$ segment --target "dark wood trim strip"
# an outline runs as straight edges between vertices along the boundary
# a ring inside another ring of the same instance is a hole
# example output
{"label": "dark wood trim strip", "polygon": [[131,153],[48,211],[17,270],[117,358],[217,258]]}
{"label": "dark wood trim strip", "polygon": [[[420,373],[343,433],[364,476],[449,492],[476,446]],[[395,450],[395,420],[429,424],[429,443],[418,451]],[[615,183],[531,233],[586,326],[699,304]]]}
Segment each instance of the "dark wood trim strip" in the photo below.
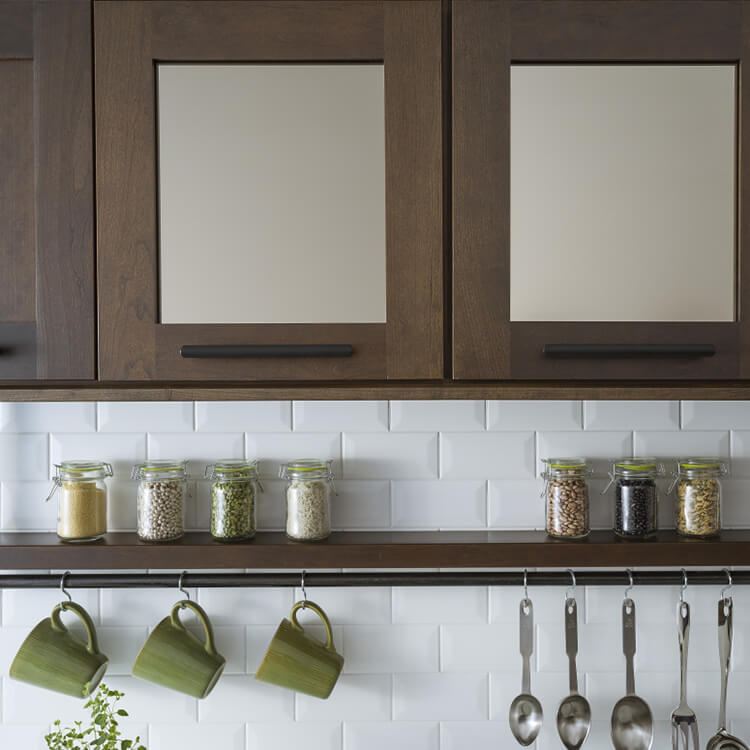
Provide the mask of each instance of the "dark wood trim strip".
{"label": "dark wood trim strip", "polygon": [[0,60],[15,59],[32,59],[34,55],[34,41],[33,37],[34,11],[35,3],[28,0],[21,2],[17,0],[5,0],[0,3]]}
{"label": "dark wood trim strip", "polygon": [[593,532],[588,539],[580,541],[553,540],[543,532],[524,531],[420,532],[338,532],[322,543],[294,543],[278,532],[261,532],[250,542],[238,544],[217,543],[205,532],[188,533],[179,541],[166,544],[140,543],[134,533],[112,533],[100,542],[84,545],[65,545],[54,534],[0,533],[0,567],[12,570],[37,569],[182,569],[256,568],[262,569],[376,568],[557,567],[589,568],[665,566],[669,567],[750,565],[750,530],[725,531],[718,539],[692,540],[679,538],[674,531],[663,531],[653,540],[637,542],[619,540],[609,531]]}
{"label": "dark wood trim strip", "polygon": [[83,379],[96,377],[95,349],[94,228],[92,57],[91,39],[92,25],[91,3],[86,0],[58,0],[54,2],[36,2],[34,20],[34,121],[36,212],[36,298],[37,378]]}

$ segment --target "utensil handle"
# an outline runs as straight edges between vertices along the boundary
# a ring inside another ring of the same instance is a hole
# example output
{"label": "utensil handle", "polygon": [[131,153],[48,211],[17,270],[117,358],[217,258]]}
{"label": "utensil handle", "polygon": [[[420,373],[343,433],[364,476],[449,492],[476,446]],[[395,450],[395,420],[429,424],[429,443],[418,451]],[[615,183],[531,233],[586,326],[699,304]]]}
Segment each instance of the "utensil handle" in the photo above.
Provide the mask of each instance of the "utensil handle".
{"label": "utensil handle", "polygon": [[575,599],[571,598],[567,598],[565,602],[565,629],[566,651],[569,661],[569,688],[571,693],[578,693],[578,688],[576,662],[576,658],[578,650],[577,607],[577,603]]}
{"label": "utensil handle", "polygon": [[626,660],[626,695],[635,695],[634,670],[633,660],[636,652],[635,617],[635,605],[633,599],[627,598],[623,601],[622,612],[623,650]]}
{"label": "utensil handle", "polygon": [[733,601],[731,597],[719,599],[718,606],[718,633],[720,664],[721,684],[721,693],[719,715],[719,730],[726,730],[726,709],[727,687],[732,645],[732,625]]}
{"label": "utensil handle", "polygon": [[290,344],[284,345],[272,344],[270,345],[183,345],[180,349],[180,355],[184,358],[252,358],[324,357],[351,357],[355,351],[351,344]]}
{"label": "utensil handle", "polygon": [[678,605],[678,639],[680,654],[680,701],[682,704],[686,703],[687,677],[688,650],[690,626],[690,608],[687,602],[682,601]]}
{"label": "utensil handle", "polygon": [[533,606],[531,600],[527,599],[523,599],[520,604],[519,613],[520,635],[520,652],[522,656],[522,693],[530,694],[530,660],[533,650]]}
{"label": "utensil handle", "polygon": [[716,352],[715,346],[711,344],[544,344],[543,349],[544,357],[563,358],[600,358],[623,357],[703,357],[714,356]]}

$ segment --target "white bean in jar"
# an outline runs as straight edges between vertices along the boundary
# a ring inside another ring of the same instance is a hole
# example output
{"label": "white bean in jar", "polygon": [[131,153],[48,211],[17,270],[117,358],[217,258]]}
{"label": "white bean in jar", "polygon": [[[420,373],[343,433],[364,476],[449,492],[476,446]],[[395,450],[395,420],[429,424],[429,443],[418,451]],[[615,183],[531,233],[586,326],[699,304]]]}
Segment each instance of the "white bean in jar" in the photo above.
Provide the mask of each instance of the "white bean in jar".
{"label": "white bean in jar", "polygon": [[302,540],[316,540],[323,539],[329,536],[331,530],[330,513],[330,497],[331,491],[330,482],[324,478],[315,480],[291,480],[286,490],[287,509],[286,533],[290,538]]}
{"label": "white bean in jar", "polygon": [[184,533],[183,517],[184,495],[184,482],[172,480],[161,480],[147,481],[139,482],[137,494],[137,533],[140,538],[147,541],[166,541],[180,538]]}

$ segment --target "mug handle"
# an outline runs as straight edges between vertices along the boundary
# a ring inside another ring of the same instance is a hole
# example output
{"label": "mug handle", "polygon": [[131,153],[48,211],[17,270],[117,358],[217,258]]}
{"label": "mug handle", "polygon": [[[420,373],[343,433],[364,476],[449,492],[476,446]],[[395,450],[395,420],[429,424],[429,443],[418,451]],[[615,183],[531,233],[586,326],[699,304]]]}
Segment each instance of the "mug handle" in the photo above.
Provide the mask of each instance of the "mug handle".
{"label": "mug handle", "polygon": [[88,639],[87,651],[92,654],[98,654],[99,650],[98,641],[94,624],[86,610],[82,607],[74,602],[61,602],[55,606],[50,617],[53,629],[59,632],[68,632],[68,630],[61,620],[61,611],[71,611],[77,615],[82,622],[86,631]]}
{"label": "mug handle", "polygon": [[215,646],[213,628],[206,612],[196,603],[189,600],[183,600],[176,603],[172,609],[170,615],[171,623],[174,627],[186,632],[186,628],[179,618],[179,612],[181,609],[188,608],[197,616],[203,626],[206,635],[205,650],[212,655],[217,655],[218,653]]}
{"label": "mug handle", "polygon": [[311,609],[320,618],[323,623],[327,636],[327,640],[325,647],[330,650],[335,650],[331,625],[327,616],[323,610],[316,604],[308,600],[303,600],[294,604],[291,611],[291,621],[293,626],[301,631],[303,630],[297,619],[297,612],[302,608]]}

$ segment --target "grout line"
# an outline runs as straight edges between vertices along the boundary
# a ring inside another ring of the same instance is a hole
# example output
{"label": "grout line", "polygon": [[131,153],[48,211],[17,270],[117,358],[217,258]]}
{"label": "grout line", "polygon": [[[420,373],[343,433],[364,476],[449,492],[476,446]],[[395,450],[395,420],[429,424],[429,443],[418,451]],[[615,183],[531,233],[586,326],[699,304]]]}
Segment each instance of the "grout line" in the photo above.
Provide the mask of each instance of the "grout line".
{"label": "grout line", "polygon": [[295,432],[295,410],[294,406],[295,402],[294,400],[289,400],[290,416],[290,428],[291,432]]}
{"label": "grout line", "polygon": [[490,528],[491,517],[490,506],[490,481],[488,478],[485,482],[485,524],[486,528]]}
{"label": "grout line", "polygon": [[678,429],[680,430],[684,429],[683,401],[679,399],[678,404]]}
{"label": "grout line", "polygon": [[192,405],[193,430],[194,432],[198,431],[197,403],[197,402],[193,400]]}
{"label": "grout line", "polygon": [[580,406],[581,428],[581,430],[587,430],[586,423],[586,401],[581,399]]}
{"label": "grout line", "polygon": [[391,675],[391,714],[390,721],[395,721],[396,705],[395,682],[395,675],[393,672]]}
{"label": "grout line", "polygon": [[490,400],[484,400],[484,427],[485,431],[489,431],[490,421],[489,412],[490,404]]}
{"label": "grout line", "polygon": [[100,402],[95,402],[95,410],[94,414],[95,416],[95,432],[100,432]]}
{"label": "grout line", "polygon": [[392,418],[391,403],[391,399],[386,402],[387,406],[387,430],[388,432],[392,431]]}

